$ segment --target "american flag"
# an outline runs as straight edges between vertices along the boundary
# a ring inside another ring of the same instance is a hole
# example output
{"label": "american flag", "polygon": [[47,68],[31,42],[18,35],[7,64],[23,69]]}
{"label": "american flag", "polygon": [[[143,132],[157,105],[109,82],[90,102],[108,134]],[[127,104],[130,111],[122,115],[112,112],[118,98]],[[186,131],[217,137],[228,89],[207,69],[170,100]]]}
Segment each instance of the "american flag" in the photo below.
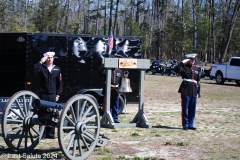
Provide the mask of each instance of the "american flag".
{"label": "american flag", "polygon": [[109,47],[109,55],[113,47],[113,35],[112,30],[110,30],[109,35],[108,45]]}

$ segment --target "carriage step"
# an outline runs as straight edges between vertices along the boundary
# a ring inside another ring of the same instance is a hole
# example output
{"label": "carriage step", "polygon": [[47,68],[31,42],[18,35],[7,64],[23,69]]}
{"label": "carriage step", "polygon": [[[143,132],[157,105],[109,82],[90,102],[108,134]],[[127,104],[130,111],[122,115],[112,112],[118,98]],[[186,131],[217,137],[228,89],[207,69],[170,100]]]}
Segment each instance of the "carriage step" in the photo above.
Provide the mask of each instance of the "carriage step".
{"label": "carriage step", "polygon": [[99,138],[97,143],[96,146],[97,147],[101,147],[105,146],[110,139],[105,136],[103,135],[105,134],[99,134]]}

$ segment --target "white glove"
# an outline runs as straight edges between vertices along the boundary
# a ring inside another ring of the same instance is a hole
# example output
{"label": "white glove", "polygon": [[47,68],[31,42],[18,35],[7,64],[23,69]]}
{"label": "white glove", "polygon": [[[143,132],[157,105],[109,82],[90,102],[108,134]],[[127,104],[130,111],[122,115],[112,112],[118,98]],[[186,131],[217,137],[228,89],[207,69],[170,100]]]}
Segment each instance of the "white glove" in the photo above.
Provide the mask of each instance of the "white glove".
{"label": "white glove", "polygon": [[185,59],[181,62],[183,62],[183,64],[185,64],[191,59]]}

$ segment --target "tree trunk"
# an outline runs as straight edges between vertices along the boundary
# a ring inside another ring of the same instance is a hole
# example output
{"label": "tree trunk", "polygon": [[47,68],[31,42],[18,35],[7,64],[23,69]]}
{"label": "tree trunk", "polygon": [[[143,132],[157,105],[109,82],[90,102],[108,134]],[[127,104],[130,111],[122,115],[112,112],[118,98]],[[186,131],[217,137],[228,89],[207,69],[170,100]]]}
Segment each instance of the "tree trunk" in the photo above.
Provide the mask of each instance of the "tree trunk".
{"label": "tree trunk", "polygon": [[118,20],[118,13],[117,15],[118,11],[119,0],[117,0],[116,5],[116,9],[114,23],[114,24],[113,30],[114,36],[117,32],[115,28],[116,28],[117,18]]}
{"label": "tree trunk", "polygon": [[226,42],[224,46],[224,49],[222,54],[221,55],[220,61],[218,62],[223,63],[225,58],[225,57],[227,53],[228,47],[230,42],[234,27],[236,21],[240,6],[240,1],[237,1],[235,6],[234,9],[233,16],[232,16],[229,28],[229,30]]}
{"label": "tree trunk", "polygon": [[[184,3],[185,5],[184,0],[182,0],[182,40],[184,43],[185,38],[186,26],[184,20]],[[182,51],[181,56],[183,56],[185,52],[185,47],[186,46],[182,45]]]}
{"label": "tree trunk", "polygon": [[111,0],[110,7],[110,12],[109,25],[109,29],[108,33],[111,33],[109,32],[112,28],[112,12],[113,4],[113,0]]}
{"label": "tree trunk", "polygon": [[106,0],[105,1],[105,6],[104,19],[104,35],[106,35],[106,22],[107,18],[105,17],[107,17],[107,13]]}
{"label": "tree trunk", "polygon": [[97,12],[96,15],[97,15],[96,22],[96,30],[95,34],[98,35],[99,33],[99,16],[98,16],[100,4],[101,2],[101,0],[98,0]]}
{"label": "tree trunk", "polygon": [[[212,61],[215,62],[215,38],[214,34],[215,36],[214,27],[214,18],[215,16],[214,11],[211,11],[211,31],[212,37],[211,35],[212,39],[212,52],[213,58],[212,56]],[[215,2],[216,1],[212,0],[211,5],[212,10],[214,7]]]}
{"label": "tree trunk", "polygon": [[196,18],[195,13],[196,1],[194,5],[194,0],[192,0],[192,4],[193,14],[193,25],[194,29],[193,38],[193,53],[196,53],[197,52],[196,48],[197,42],[197,33]]}
{"label": "tree trunk", "polygon": [[64,25],[63,24],[63,19],[65,15],[67,9],[68,3],[68,1],[66,1],[64,6],[60,20],[60,26]]}

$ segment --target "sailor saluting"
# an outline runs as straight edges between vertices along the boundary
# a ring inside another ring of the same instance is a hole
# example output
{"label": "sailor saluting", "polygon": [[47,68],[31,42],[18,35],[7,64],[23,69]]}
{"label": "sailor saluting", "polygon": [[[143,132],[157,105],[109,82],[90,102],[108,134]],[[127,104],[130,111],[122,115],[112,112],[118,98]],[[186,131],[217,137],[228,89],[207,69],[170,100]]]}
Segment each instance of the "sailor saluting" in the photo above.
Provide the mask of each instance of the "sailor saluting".
{"label": "sailor saluting", "polygon": [[178,92],[181,93],[181,97],[182,115],[182,126],[184,130],[189,130],[187,129],[196,130],[194,126],[194,122],[196,110],[196,106],[197,98],[200,97],[200,72],[201,70],[195,64],[195,59],[197,55],[196,53],[191,53],[193,54],[187,54],[186,57],[188,59],[185,59],[176,66],[175,71],[176,72],[180,73],[182,77],[182,82],[179,88]]}
{"label": "sailor saluting", "polygon": [[[48,101],[54,102],[58,101],[60,96],[62,92],[62,82],[61,69],[53,63],[54,59],[55,52],[46,52],[39,62],[35,64],[33,70],[33,74],[38,75],[40,75],[40,82],[39,95],[40,99]],[[49,138],[54,139],[55,137],[55,127],[46,127],[46,130],[45,130],[43,135],[42,138]]]}

